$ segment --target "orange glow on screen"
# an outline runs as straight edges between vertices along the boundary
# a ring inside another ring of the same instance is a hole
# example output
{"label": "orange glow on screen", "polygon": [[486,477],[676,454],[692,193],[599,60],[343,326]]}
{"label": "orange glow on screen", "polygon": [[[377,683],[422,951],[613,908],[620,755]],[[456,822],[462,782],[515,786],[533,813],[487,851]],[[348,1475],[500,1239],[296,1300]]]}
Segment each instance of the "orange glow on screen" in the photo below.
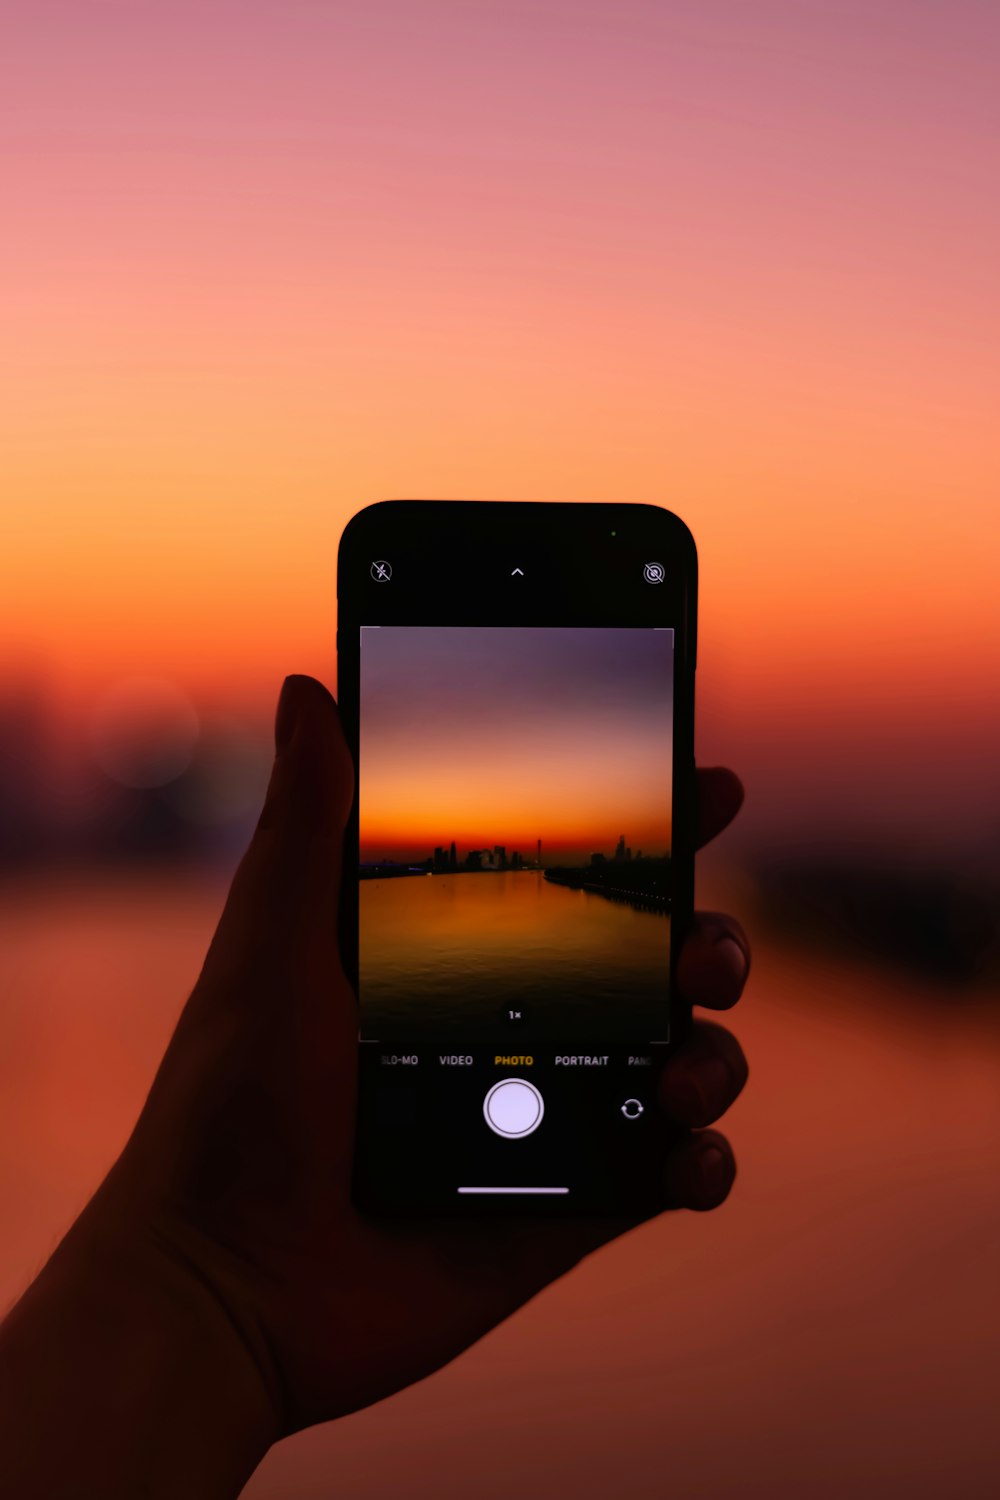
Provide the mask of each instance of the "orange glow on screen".
{"label": "orange glow on screen", "polygon": [[672,741],[673,633],[670,629],[384,626],[361,630],[360,842],[363,859],[424,860],[436,846],[503,848],[533,858],[540,838],[548,861],[587,862],[596,851],[610,858],[624,829],[628,849],[661,856],[669,852],[671,824],[670,748]]}

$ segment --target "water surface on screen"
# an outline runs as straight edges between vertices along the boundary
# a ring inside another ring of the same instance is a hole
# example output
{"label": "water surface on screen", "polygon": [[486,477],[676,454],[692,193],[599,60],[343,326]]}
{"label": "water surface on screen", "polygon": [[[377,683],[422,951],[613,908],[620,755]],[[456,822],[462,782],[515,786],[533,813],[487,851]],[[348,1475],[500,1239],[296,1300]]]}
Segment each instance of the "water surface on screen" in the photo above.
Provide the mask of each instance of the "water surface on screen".
{"label": "water surface on screen", "polygon": [[472,1043],[494,1041],[514,1014],[525,1039],[569,1046],[628,1038],[666,1039],[669,971],[673,632],[670,628],[379,626],[361,630],[359,989],[362,1035],[368,1039],[428,1035]]}

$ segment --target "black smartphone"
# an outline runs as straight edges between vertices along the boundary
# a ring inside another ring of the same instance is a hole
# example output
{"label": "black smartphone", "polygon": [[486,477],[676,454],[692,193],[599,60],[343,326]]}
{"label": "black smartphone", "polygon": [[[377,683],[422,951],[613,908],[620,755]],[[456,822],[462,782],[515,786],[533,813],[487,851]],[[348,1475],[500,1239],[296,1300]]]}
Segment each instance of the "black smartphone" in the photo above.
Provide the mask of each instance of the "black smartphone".
{"label": "black smartphone", "polygon": [[658,1070],[689,1024],[673,985],[675,957],[693,908],[694,713],[697,565],[694,538],[678,516],[650,504],[398,501],[376,503],[353,517],[343,533],[338,556],[338,700],[359,779],[347,835],[340,915],[342,953],[359,1005],[359,1092],[354,1198],[367,1211],[390,1213],[642,1214],[660,1207],[663,1128],[655,1103]]}

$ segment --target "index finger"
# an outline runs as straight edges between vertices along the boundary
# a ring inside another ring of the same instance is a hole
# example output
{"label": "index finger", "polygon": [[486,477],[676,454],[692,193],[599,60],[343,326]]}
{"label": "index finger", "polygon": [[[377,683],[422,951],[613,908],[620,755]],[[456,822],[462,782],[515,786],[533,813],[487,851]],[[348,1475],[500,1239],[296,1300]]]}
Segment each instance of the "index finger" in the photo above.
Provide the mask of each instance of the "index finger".
{"label": "index finger", "polygon": [[745,795],[743,784],[733,771],[725,767],[698,767],[696,771],[696,787],[697,805],[695,831],[696,848],[702,848],[719,834],[732,822],[742,805]]}

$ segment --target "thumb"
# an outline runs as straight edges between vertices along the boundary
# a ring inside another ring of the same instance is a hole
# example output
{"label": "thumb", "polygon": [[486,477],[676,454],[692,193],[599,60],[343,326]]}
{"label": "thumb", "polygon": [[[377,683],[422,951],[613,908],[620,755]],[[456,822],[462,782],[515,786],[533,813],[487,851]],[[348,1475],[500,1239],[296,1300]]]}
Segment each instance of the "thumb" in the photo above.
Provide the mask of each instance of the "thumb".
{"label": "thumb", "polygon": [[292,674],[283,683],[275,718],[275,759],[262,813],[250,844],[238,868],[204,966],[202,979],[238,978],[327,978],[338,969],[337,924],[344,832],[354,794],[354,770],[335,701],[327,689],[313,677]]}

